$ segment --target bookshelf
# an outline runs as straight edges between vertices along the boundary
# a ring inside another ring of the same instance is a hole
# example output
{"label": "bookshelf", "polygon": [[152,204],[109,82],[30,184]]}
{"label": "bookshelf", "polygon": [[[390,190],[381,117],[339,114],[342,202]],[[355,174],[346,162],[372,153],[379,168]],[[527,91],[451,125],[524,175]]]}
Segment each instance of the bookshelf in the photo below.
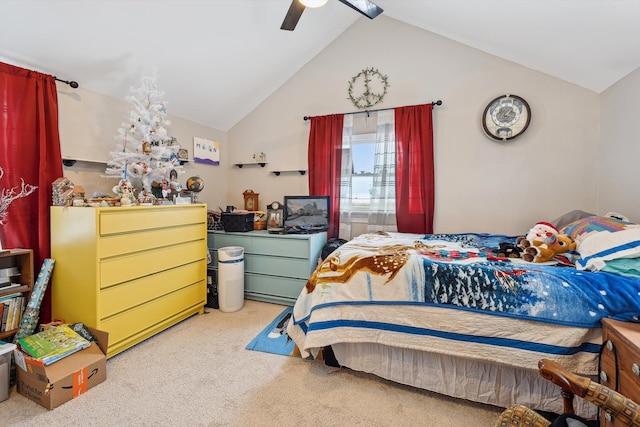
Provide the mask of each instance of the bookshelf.
{"label": "bookshelf", "polygon": [[[23,309],[26,305],[29,299],[34,283],[33,251],[30,249],[13,249],[0,252],[0,268],[6,268],[17,267],[20,274],[19,281],[19,285],[6,288],[0,288],[0,299],[9,295],[16,293],[20,293],[24,298]],[[18,328],[17,327],[0,331],[0,340],[5,341],[16,333]],[[18,317],[18,326],[20,322],[21,312]]]}

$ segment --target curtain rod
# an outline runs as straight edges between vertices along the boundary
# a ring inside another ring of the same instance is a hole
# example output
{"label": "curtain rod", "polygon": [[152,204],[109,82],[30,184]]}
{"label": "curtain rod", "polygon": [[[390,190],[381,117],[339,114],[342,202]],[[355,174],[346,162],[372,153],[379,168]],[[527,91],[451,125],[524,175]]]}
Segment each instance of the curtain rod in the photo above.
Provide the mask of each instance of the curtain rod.
{"label": "curtain rod", "polygon": [[[369,113],[393,109],[393,107],[391,108],[372,110],[365,110],[356,112],[348,113],[343,113],[346,114],[350,114],[367,113],[367,117],[369,117]],[[443,104],[442,100],[438,100],[436,101],[432,101],[432,110],[435,106],[439,106]],[[302,118],[306,121],[310,120],[313,116],[305,116]]]}
{"label": "curtain rod", "polygon": [[54,75],[54,79],[63,83],[67,84],[71,87],[75,89],[79,87],[79,85],[77,82],[73,81],[68,81],[60,79],[55,76]]}

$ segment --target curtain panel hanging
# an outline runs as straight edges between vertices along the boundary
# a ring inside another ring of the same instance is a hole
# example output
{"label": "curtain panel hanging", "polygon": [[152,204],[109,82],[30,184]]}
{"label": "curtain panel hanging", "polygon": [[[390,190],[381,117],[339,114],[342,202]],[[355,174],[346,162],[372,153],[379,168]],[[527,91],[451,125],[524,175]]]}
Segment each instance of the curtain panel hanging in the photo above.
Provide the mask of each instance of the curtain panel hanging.
{"label": "curtain panel hanging", "polygon": [[396,182],[395,178],[396,162],[395,158],[396,146],[395,139],[394,110],[381,110],[376,113],[377,119],[376,128],[373,182],[371,192],[371,200],[368,214],[367,233],[382,232],[397,232],[396,211]]}
{"label": "curtain panel hanging", "polygon": [[328,231],[328,238],[337,237],[340,218],[339,214],[340,208],[340,182],[343,128],[344,118],[343,114],[330,115],[311,118],[308,152],[309,186],[309,195],[328,195],[330,199],[330,227]]}
{"label": "curtain panel hanging", "polygon": [[396,218],[399,232],[427,234],[433,233],[433,224],[435,192],[432,109],[431,104],[395,108],[396,166]]}
{"label": "curtain panel hanging", "polygon": [[[0,236],[3,248],[31,248],[34,252],[34,267],[42,265],[44,259],[50,257],[50,207],[52,199],[52,182],[63,175],[62,161],[58,128],[58,107],[56,83],[54,77],[0,62],[0,103],[2,110],[0,125],[0,165],[4,170],[5,174],[0,184],[4,188],[10,188],[21,185],[21,178],[27,183],[39,187],[34,193],[11,204],[8,210],[7,224],[0,227]],[[49,322],[51,317],[51,297],[48,291],[43,301],[40,314],[40,323]]]}
{"label": "curtain panel hanging", "polygon": [[353,211],[352,209],[353,187],[352,180],[353,172],[353,152],[352,145],[354,121],[354,114],[345,114],[343,122],[342,147],[341,154],[341,166],[340,181],[341,185],[339,199],[339,217],[340,219],[339,224],[338,237],[347,240],[351,240],[352,236]]}

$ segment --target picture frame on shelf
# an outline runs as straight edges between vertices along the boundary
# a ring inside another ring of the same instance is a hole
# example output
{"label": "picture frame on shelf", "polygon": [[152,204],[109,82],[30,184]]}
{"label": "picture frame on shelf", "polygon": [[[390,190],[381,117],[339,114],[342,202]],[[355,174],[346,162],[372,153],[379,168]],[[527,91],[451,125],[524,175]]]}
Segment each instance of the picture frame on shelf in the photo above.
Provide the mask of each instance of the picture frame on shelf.
{"label": "picture frame on shelf", "polygon": [[284,206],[279,202],[275,201],[267,206],[267,231],[279,231],[283,229],[284,225]]}

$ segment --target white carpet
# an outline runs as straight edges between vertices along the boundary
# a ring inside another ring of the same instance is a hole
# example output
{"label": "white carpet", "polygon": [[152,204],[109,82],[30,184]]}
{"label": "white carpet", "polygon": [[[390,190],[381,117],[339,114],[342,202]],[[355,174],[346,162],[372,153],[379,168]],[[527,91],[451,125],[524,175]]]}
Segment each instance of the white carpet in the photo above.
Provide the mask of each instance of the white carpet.
{"label": "white carpet", "polygon": [[458,400],[386,381],[370,375],[346,370],[339,372],[321,362],[248,350],[244,347],[285,307],[278,305],[246,300],[243,309],[233,314],[207,308],[207,313],[191,317],[166,331],[108,360],[106,381],[79,397],[51,411],[45,409],[17,393],[14,386],[8,400],[0,403],[0,424],[4,426],[229,426],[415,426],[480,427],[492,425],[502,409]]}

